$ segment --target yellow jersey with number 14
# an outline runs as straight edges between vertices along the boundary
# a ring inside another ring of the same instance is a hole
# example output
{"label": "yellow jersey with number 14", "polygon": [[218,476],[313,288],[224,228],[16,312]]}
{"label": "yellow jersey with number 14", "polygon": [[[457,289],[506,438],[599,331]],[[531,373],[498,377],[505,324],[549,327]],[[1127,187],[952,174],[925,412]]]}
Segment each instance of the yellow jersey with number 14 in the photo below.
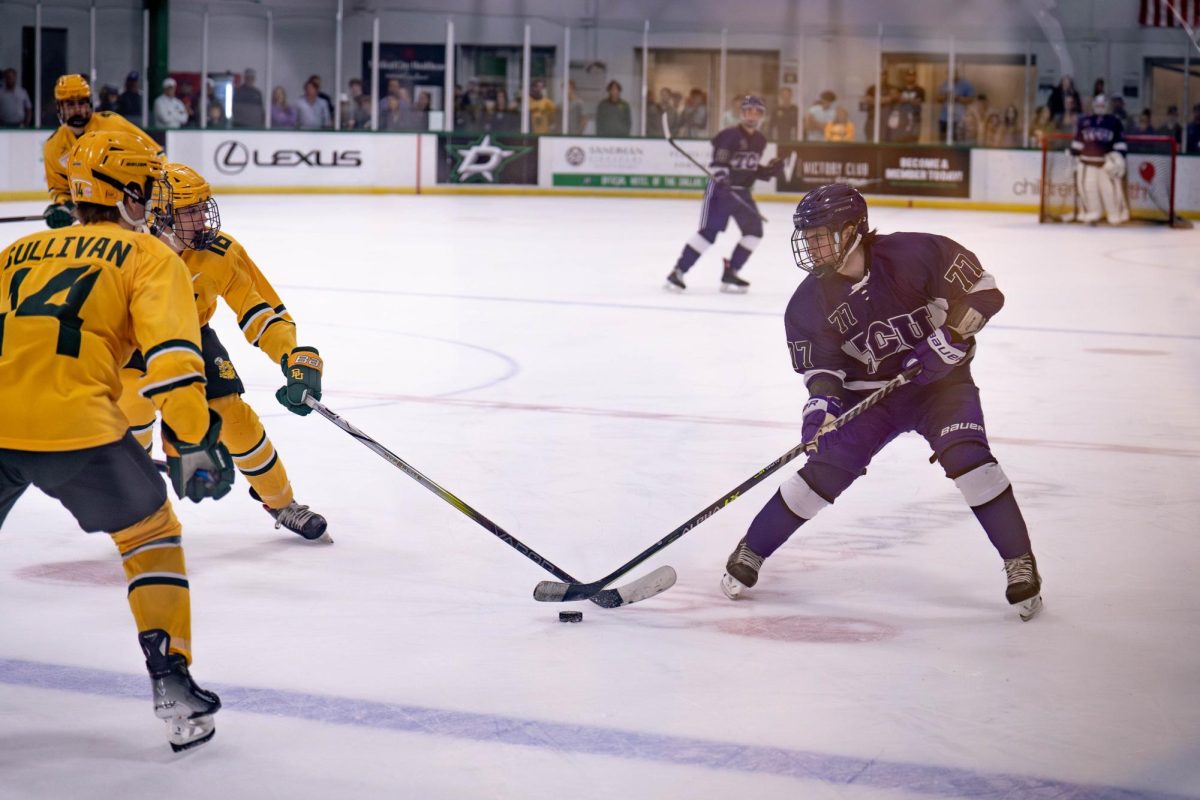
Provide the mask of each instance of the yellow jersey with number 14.
{"label": "yellow jersey with number 14", "polygon": [[[43,160],[48,192],[53,203],[62,204],[72,200],[67,175],[67,167],[70,154],[79,138],[68,126],[62,124],[43,145]],[[95,131],[109,131],[133,133],[152,143],[154,139],[118,113],[106,112],[95,112],[83,130],[83,134]]]}
{"label": "yellow jersey with number 14", "polygon": [[140,391],[160,409],[163,419],[183,441],[198,442],[208,429],[209,416],[204,391],[204,375],[190,277],[180,258],[154,236],[124,229],[115,223],[101,223],[40,232],[24,237],[0,252],[0,448],[42,452],[76,450],[108,444],[123,438],[129,424],[115,402],[121,393],[119,370],[136,347],[146,356],[147,376]]}

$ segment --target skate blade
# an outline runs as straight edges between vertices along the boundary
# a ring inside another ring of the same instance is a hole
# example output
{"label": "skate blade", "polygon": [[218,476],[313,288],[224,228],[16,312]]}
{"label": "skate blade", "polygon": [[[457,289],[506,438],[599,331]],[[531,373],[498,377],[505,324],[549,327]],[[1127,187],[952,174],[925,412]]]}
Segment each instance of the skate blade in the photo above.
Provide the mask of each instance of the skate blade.
{"label": "skate blade", "polygon": [[677,294],[681,294],[684,292],[684,288],[682,288],[668,281],[663,286],[664,290],[673,293]]}
{"label": "skate blade", "polygon": [[210,741],[215,734],[215,725],[212,715],[204,715],[196,717],[171,721],[168,740],[173,752],[177,753],[196,748]]}
{"label": "skate blade", "polygon": [[317,538],[306,540],[316,544],[332,545],[334,541],[326,530]]}
{"label": "skate blade", "polygon": [[1018,613],[1022,621],[1029,621],[1043,610],[1043,602],[1039,594],[1027,600],[1017,604]]}
{"label": "skate blade", "polygon": [[721,292],[735,294],[746,294],[749,287],[745,287],[722,283],[721,288]]}
{"label": "skate blade", "polygon": [[729,600],[738,600],[747,587],[735,578],[725,572],[722,578],[720,584],[722,591]]}

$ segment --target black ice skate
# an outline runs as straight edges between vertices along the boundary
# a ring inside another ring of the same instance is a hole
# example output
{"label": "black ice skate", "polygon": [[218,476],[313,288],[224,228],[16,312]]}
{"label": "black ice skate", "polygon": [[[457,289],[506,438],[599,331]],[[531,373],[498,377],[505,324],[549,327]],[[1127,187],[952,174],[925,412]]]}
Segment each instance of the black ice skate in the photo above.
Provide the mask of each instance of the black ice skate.
{"label": "black ice skate", "polygon": [[1031,552],[1013,559],[1004,559],[1004,567],[1007,578],[1006,598],[1010,604],[1016,606],[1022,621],[1028,621],[1042,610],[1043,604],[1040,594],[1041,579],[1037,569],[1035,558]]}
{"label": "black ice skate", "polygon": [[721,589],[728,598],[732,600],[738,599],[744,590],[751,588],[757,583],[759,571],[764,559],[750,548],[743,537],[728,559],[726,567],[726,571],[721,580]]}
{"label": "black ice skate", "polygon": [[146,656],[146,665],[150,675],[155,716],[169,723],[168,739],[173,751],[178,752],[200,746],[213,738],[215,731],[213,716],[222,706],[217,694],[198,687],[191,677],[184,656],[169,652],[170,636],[160,628],[139,632],[139,641]]}
{"label": "black ice skate", "polygon": [[731,268],[729,259],[724,259],[724,270],[721,282],[721,291],[729,293],[747,293],[750,283],[739,277],[736,271]]}
{"label": "black ice skate", "polygon": [[665,287],[666,290],[678,293],[685,291],[687,287],[683,280],[684,273],[678,269],[674,269],[667,277]]}
{"label": "black ice skate", "polygon": [[[308,540],[332,545],[333,541],[326,531],[327,521],[323,516],[310,510],[309,506],[297,504],[294,500],[284,507],[279,509],[274,509],[263,503],[263,507],[276,521],[276,528],[284,527]],[[262,502],[261,498],[252,486],[249,493],[257,501]]]}

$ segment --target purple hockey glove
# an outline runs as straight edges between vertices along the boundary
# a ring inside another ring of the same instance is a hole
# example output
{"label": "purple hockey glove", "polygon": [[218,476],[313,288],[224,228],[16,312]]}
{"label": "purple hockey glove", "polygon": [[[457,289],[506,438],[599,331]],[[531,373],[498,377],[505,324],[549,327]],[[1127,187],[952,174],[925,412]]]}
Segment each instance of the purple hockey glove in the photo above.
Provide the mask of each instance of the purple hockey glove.
{"label": "purple hockey glove", "polygon": [[916,346],[903,362],[903,368],[906,370],[914,366],[921,366],[921,372],[913,379],[913,383],[924,385],[936,381],[946,376],[953,368],[965,361],[968,351],[967,346],[963,343],[957,343],[952,340],[950,333],[945,327],[941,327]]}
{"label": "purple hockey glove", "polygon": [[[837,397],[814,395],[807,402],[803,409],[802,422],[802,438],[805,443],[812,442],[822,427],[836,419],[842,412],[842,403]],[[840,436],[840,430],[834,429],[822,434],[816,441],[818,454],[826,452],[835,445]]]}

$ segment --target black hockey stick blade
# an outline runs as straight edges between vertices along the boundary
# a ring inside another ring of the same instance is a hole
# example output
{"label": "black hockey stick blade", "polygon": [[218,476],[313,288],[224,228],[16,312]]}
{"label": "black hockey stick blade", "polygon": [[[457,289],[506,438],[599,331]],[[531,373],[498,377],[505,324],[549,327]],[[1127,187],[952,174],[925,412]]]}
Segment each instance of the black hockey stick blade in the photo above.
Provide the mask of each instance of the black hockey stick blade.
{"label": "black hockey stick blade", "polygon": [[0,217],[0,223],[24,222],[29,221],[44,221],[45,217],[40,214],[35,215]]}
{"label": "black hockey stick blade", "polygon": [[[587,584],[543,581],[534,588],[534,599],[544,602],[566,602],[589,599],[601,591],[611,591],[603,588],[670,545],[801,454],[816,446],[813,441],[798,444],[731,491],[607,576]],[[831,427],[841,427],[880,401],[919,373],[920,367],[914,367],[903,372],[865,398],[831,423]]]}
{"label": "black hockey stick blade", "polygon": [[[472,507],[442,487],[369,436],[349,423],[309,394],[304,397],[305,404],[459,511],[528,559],[539,565],[561,581],[574,584],[577,580]],[[587,598],[600,607],[613,608],[647,599],[669,588],[675,581],[674,569],[664,567],[639,580],[615,589],[608,589]]]}

